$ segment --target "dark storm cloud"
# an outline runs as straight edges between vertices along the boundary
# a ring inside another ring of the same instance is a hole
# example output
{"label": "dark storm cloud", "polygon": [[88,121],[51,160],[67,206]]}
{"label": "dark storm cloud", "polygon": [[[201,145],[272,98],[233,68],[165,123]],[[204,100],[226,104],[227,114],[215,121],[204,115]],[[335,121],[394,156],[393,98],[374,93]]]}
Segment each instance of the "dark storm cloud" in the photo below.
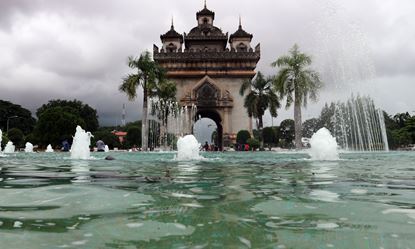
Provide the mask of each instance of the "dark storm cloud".
{"label": "dark storm cloud", "polygon": [[[203,7],[203,1],[179,0],[175,1],[159,0],[154,1],[126,0],[121,1],[109,0],[1,0],[0,5],[0,97],[22,105],[33,111],[48,100],[57,98],[80,99],[97,109],[102,124],[113,125],[120,122],[122,104],[127,102],[127,117],[129,121],[138,119],[140,114],[140,101],[130,102],[117,90],[121,80],[129,71],[125,61],[127,57],[152,48],[153,42],[160,46],[159,35],[169,29],[172,15],[177,32],[187,32],[196,24],[195,13]],[[413,106],[407,89],[401,91],[399,86],[408,88],[407,82],[415,78],[415,32],[413,28],[415,8],[411,0],[401,0],[398,4],[391,0],[379,2],[374,0],[364,1],[309,0],[286,1],[279,0],[245,1],[230,1],[208,0],[208,7],[216,12],[215,25],[230,33],[237,29],[239,14],[246,30],[254,35],[254,44],[261,42],[262,56],[258,69],[272,75],[276,70],[270,67],[270,63],[297,43],[306,51],[314,55],[315,65],[329,85],[321,95],[325,100],[332,96],[338,84],[345,84],[350,88],[349,82],[355,83],[351,86],[364,92],[377,87],[381,88],[374,97],[382,100],[385,94],[401,94],[401,104],[388,103],[384,108],[388,108],[393,112],[404,106]],[[317,113],[320,107],[310,105],[310,113]],[[388,89],[386,82],[393,82],[396,88]],[[373,80],[367,87],[359,82]],[[285,117],[282,109],[280,117]]]}

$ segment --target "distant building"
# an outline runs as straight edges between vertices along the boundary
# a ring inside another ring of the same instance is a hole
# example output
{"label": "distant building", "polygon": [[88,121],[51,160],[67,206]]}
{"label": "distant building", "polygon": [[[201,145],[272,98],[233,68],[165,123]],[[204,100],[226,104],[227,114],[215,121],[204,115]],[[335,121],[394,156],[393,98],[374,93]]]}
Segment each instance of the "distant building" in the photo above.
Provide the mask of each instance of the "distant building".
{"label": "distant building", "polygon": [[125,141],[125,137],[127,136],[127,132],[119,131],[113,131],[112,133],[117,136],[121,144]]}
{"label": "distant building", "polygon": [[260,58],[260,47],[259,43],[253,50],[251,43],[253,36],[244,30],[240,20],[238,30],[230,35],[223,33],[221,29],[214,25],[215,13],[208,9],[205,4],[204,9],[196,13],[197,25],[187,34],[181,35],[174,28],[173,22],[168,32],[160,36],[162,44],[161,50],[154,44],[154,60],[167,70],[167,77],[177,84],[177,100],[183,106],[197,105],[198,110],[196,116],[214,120],[218,128],[217,144],[221,147],[230,143],[235,143],[236,133],[241,130],[247,130],[252,132],[252,121],[243,105],[245,98],[238,93],[243,81],[252,79],[256,74],[255,69]]}

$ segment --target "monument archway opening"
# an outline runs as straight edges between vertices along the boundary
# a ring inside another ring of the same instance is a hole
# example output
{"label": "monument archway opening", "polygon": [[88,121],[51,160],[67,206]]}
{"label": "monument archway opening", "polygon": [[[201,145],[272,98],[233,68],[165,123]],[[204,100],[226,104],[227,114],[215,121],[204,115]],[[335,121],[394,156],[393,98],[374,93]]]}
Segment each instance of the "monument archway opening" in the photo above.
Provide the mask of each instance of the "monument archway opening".
{"label": "monument archway opening", "polygon": [[[193,133],[195,133],[195,127],[203,129],[203,128],[205,128],[204,132],[211,130],[207,127],[209,125],[216,125],[216,134],[213,142],[209,139],[207,142],[212,142],[219,151],[223,150],[223,132],[222,119],[220,115],[216,110],[212,109],[201,109],[203,110],[198,110],[196,117],[197,121],[194,126],[193,129]],[[202,122],[205,121],[206,123],[206,128],[202,124],[202,127],[198,127],[198,122]],[[203,146],[204,145],[206,141],[199,141],[202,145]],[[198,131],[198,133],[203,132],[203,130],[202,131]],[[209,120],[211,121],[209,124]]]}

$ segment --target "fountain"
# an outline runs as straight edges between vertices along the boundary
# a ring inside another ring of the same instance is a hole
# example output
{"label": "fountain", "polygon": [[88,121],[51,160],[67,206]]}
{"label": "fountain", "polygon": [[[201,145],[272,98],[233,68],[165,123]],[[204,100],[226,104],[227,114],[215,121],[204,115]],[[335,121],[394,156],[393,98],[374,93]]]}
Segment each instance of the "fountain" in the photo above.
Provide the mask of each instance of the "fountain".
{"label": "fountain", "polygon": [[326,128],[322,128],[314,134],[310,140],[311,149],[308,151],[310,156],[312,160],[319,160],[323,161],[338,160],[339,158],[339,154],[337,150],[338,145],[336,141],[336,138],[331,135],[330,131]]}
{"label": "fountain", "polygon": [[105,152],[109,152],[109,148],[108,145],[105,145],[104,153]]}
{"label": "fountain", "polygon": [[15,151],[15,146],[14,146],[12,141],[9,141],[6,145],[5,150],[4,148],[4,153],[14,153]]}
{"label": "fountain", "polygon": [[71,159],[82,159],[86,160],[91,158],[90,153],[90,140],[92,136],[91,132],[87,132],[84,130],[79,126],[77,126],[75,135],[73,138],[73,143],[71,149]]}
{"label": "fountain", "polygon": [[0,154],[2,150],[1,144],[2,140],[2,131],[0,128]]}
{"label": "fountain", "polygon": [[25,145],[25,147],[24,151],[27,153],[33,153],[33,144],[32,144],[29,142],[28,141]]}
{"label": "fountain", "polygon": [[46,151],[44,152],[51,153],[55,151],[53,149],[50,143],[47,147]]}
{"label": "fountain", "polygon": [[352,97],[344,103],[340,102],[335,103],[334,107],[333,124],[333,133],[342,148],[346,150],[363,151],[389,151],[389,149],[384,120],[383,111],[376,108],[373,100],[369,97],[363,97],[359,96],[355,97],[352,94]]}
{"label": "fountain", "polygon": [[168,150],[167,146],[173,147],[176,139],[184,134],[191,134],[197,112],[197,107],[194,105],[180,107],[178,103],[174,101],[164,101],[152,98],[150,102],[151,104],[149,107],[150,111],[149,124],[149,143],[154,148],[161,145],[162,150]]}
{"label": "fountain", "polygon": [[179,138],[177,144],[178,151],[176,159],[180,161],[189,160],[198,160],[203,159],[203,157],[199,155],[200,148],[200,144],[195,137],[195,136],[191,135],[187,135],[187,136]]}

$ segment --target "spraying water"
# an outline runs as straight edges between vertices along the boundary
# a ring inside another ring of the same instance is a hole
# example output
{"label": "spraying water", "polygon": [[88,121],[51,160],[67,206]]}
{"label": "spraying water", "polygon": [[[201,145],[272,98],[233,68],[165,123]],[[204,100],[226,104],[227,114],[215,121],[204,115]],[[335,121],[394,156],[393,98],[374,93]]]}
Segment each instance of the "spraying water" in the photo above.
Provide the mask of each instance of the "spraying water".
{"label": "spraying water", "polygon": [[73,143],[71,149],[71,159],[82,159],[86,160],[91,158],[90,153],[90,144],[91,144],[90,140],[92,136],[91,132],[87,132],[84,130],[79,126],[77,126],[75,135],[73,139]]}
{"label": "spraying water", "polygon": [[109,152],[109,148],[108,145],[105,145],[104,153],[105,152]]}
{"label": "spraying water", "polygon": [[363,97],[359,96],[355,97],[352,94],[352,97],[344,103],[338,102],[335,105],[333,120],[334,125],[333,129],[334,135],[342,148],[347,150],[368,151],[388,151],[389,147],[386,133],[386,129],[382,110],[376,108],[373,100],[369,97]]}
{"label": "spraying water", "polygon": [[178,151],[177,156],[177,160],[183,161],[188,160],[198,160],[203,159],[203,157],[199,155],[199,152],[200,144],[197,140],[193,135],[187,135],[187,136],[179,138],[177,144]]}
{"label": "spraying water", "polygon": [[46,151],[44,152],[51,153],[55,151],[53,149],[50,143],[47,147]]}
{"label": "spraying water", "polygon": [[15,146],[14,146],[12,141],[9,141],[6,145],[5,150],[4,148],[4,153],[14,153],[15,151]]}
{"label": "spraying water", "polygon": [[330,132],[327,128],[322,128],[314,134],[310,140],[311,149],[309,151],[309,156],[310,154],[312,160],[338,160],[339,158],[339,154],[337,150],[338,144],[337,146],[336,138],[333,137]]}
{"label": "spraying water", "polygon": [[32,144],[29,142],[28,141],[25,145],[25,147],[24,151],[27,153],[33,153],[33,144]]}
{"label": "spraying water", "polygon": [[1,146],[2,138],[2,131],[0,128],[0,154],[2,150]]}

